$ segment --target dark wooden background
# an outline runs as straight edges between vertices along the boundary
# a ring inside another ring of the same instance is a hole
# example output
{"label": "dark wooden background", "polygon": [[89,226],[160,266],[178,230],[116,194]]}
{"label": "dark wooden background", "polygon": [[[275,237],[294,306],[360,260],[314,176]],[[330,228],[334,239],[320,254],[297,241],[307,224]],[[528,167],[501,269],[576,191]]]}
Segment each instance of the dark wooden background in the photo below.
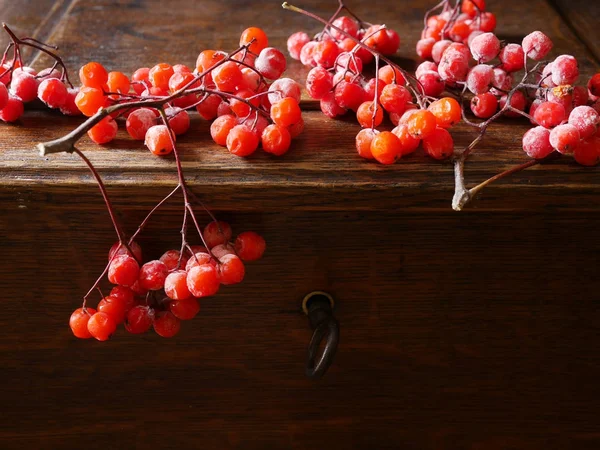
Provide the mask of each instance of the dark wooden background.
{"label": "dark wooden background", "polygon": [[[78,120],[33,110],[18,124],[0,126],[0,240],[5,257],[0,260],[0,285],[4,306],[0,319],[0,449],[129,449],[133,448],[306,449],[600,449],[600,390],[598,258],[599,172],[560,160],[522,173],[487,189],[470,210],[455,214],[450,208],[453,185],[451,164],[431,162],[418,153],[390,168],[361,162],[352,148],[358,126],[350,120],[328,121],[318,111],[306,112],[307,129],[287,156],[276,160],[261,154],[244,161],[211,144],[206,123],[195,117],[192,131],[178,141],[184,153],[184,166],[194,190],[238,230],[255,229],[265,234],[269,247],[264,259],[250,266],[245,282],[202,302],[202,312],[173,340],[129,335],[121,329],[109,343],[75,340],[67,326],[68,317],[102,267],[114,236],[95,184],[77,157],[62,155],[40,158],[33,149],[35,143],[65,134]],[[193,63],[198,52],[206,48],[234,49],[240,32],[249,24],[264,27],[279,48],[294,29],[319,30],[313,22],[280,9],[279,2],[205,1],[32,1],[0,1],[1,19],[19,31],[58,44],[73,72],[84,62],[94,59],[123,72],[161,61]],[[555,40],[557,52],[577,55],[587,77],[599,68],[598,2],[488,0],[499,19],[498,34],[515,42],[534,29],[544,30]],[[83,141],[81,147],[105,176],[123,222],[132,229],[156,201],[176,183],[172,160],[154,158],[122,132],[115,143],[102,149]],[[326,378],[314,383],[302,375],[310,331],[299,305],[304,293],[323,288],[336,296],[342,333],[338,355]],[[526,159],[519,147],[519,135],[528,126],[520,121],[498,124],[466,169],[470,186]],[[424,10],[431,5],[427,1],[383,2],[352,2],[360,16],[397,28],[402,38],[401,62],[410,68]],[[176,202],[161,212],[140,241],[150,259],[177,245],[182,210]],[[327,15],[336,4],[311,0],[300,4]],[[474,134],[464,126],[454,132],[458,143],[467,144]],[[288,72],[299,80],[307,71],[294,62]],[[38,68],[45,64],[39,55],[30,54]],[[316,106],[306,98],[306,110]]]}

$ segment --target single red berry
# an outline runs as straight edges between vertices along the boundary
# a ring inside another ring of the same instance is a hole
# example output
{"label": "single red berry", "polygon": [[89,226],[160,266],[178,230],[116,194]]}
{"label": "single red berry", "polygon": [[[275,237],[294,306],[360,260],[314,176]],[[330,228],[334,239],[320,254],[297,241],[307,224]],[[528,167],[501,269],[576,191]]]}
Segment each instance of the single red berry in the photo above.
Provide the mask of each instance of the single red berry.
{"label": "single red berry", "polygon": [[116,324],[122,323],[124,321],[126,313],[126,308],[124,303],[122,303],[117,299],[113,299],[109,296],[110,297],[106,297],[100,301],[97,307],[98,312],[102,312],[112,317]]}
{"label": "single red berry", "polygon": [[109,297],[112,302],[117,302],[123,304],[125,308],[125,311],[127,311],[133,307],[135,303],[135,295],[131,288],[122,286],[114,286],[110,292]]}
{"label": "single red berry", "polygon": [[110,264],[108,272],[108,278],[111,283],[126,286],[131,286],[138,280],[139,270],[139,266],[137,262],[133,257],[125,255],[119,255],[114,258]]}
{"label": "single red berry", "polygon": [[169,309],[174,316],[181,320],[191,320],[197,315],[200,310],[200,305],[197,299],[191,298],[184,301],[178,301],[174,300],[169,303]]}
{"label": "single red berry", "polygon": [[99,122],[90,129],[87,133],[90,139],[97,144],[102,145],[111,142],[115,138],[117,134],[118,128],[117,122],[110,116],[106,116]]}
{"label": "single red berry", "polygon": [[219,282],[218,272],[214,266],[209,264],[205,264],[191,268],[187,275],[187,286],[192,295],[197,298],[210,296],[216,294],[219,288],[220,283]]}
{"label": "single red berry", "polygon": [[542,126],[538,126],[527,131],[523,137],[523,149],[527,154],[529,156],[536,159],[541,159],[546,157],[554,151],[550,142],[550,131]]}
{"label": "single red berry", "polygon": [[89,319],[87,324],[88,330],[92,337],[100,341],[107,341],[110,337],[116,330],[117,323],[111,315],[102,312],[98,312]]}
{"label": "single red berry", "polygon": [[169,338],[175,336],[180,330],[180,319],[176,318],[169,310],[164,312],[160,312],[157,314],[153,324],[155,332],[162,337]]}
{"label": "single red berry", "polygon": [[95,314],[96,314],[96,310],[91,308],[79,308],[74,311],[70,317],[69,324],[71,329],[73,333],[77,338],[84,339],[88,339],[92,337],[92,335],[89,331],[87,326],[90,318]]}
{"label": "single red berry", "polygon": [[133,334],[138,334],[145,333],[151,326],[154,320],[155,314],[153,309],[144,305],[137,306],[134,306],[127,314],[125,322],[125,326],[126,330]]}
{"label": "single red berry", "polygon": [[231,227],[228,223],[221,221],[213,221],[206,226],[203,231],[203,236],[204,240],[210,249],[220,244],[224,244],[230,241],[232,237],[232,232]]}
{"label": "single red berry", "polygon": [[450,157],[454,152],[454,143],[451,135],[445,128],[437,127],[434,132],[423,139],[423,148],[426,154],[435,159],[441,160]]}
{"label": "single red berry", "polygon": [[108,73],[102,64],[95,62],[89,62],[80,68],[79,74],[80,80],[83,86],[94,88],[102,90],[107,83],[108,79]]}
{"label": "single red berry", "polygon": [[68,95],[67,87],[61,81],[53,78],[42,81],[39,85],[37,94],[39,99],[51,108],[60,108],[66,103]]}
{"label": "single red berry", "polygon": [[176,250],[168,250],[159,258],[161,262],[163,262],[169,271],[177,270],[181,267],[185,267],[188,260],[187,256],[181,256],[180,251]]}
{"label": "single red berry", "polygon": [[191,297],[191,294],[187,286],[187,272],[182,270],[173,272],[168,275],[165,281],[164,287],[165,293],[168,297],[174,300],[185,300]]}
{"label": "single red berry", "polygon": [[264,253],[266,246],[264,238],[255,232],[250,231],[241,233],[236,239],[235,244],[235,250],[238,256],[244,261],[252,261],[260,259]]}
{"label": "single red berry", "polygon": [[221,258],[217,268],[220,284],[227,285],[238,284],[243,280],[245,273],[245,266],[241,259],[236,255],[226,255]]}

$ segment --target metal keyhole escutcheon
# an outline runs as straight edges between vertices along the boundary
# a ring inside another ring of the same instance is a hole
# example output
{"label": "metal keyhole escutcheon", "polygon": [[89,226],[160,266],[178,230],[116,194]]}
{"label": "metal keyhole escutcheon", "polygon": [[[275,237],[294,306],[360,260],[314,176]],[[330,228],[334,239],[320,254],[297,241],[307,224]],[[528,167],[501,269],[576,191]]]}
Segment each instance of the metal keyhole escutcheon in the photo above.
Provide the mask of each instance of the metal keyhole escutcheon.
{"label": "metal keyhole escutcheon", "polygon": [[[303,311],[308,315],[310,328],[314,331],[308,347],[308,354],[305,372],[308,377],[312,379],[319,379],[324,375],[332,363],[336,352],[339,341],[339,324],[333,315],[334,303],[332,296],[327,293],[320,291],[316,291],[309,294],[303,299],[302,306]],[[318,355],[320,345],[324,338],[326,341],[322,353]]]}

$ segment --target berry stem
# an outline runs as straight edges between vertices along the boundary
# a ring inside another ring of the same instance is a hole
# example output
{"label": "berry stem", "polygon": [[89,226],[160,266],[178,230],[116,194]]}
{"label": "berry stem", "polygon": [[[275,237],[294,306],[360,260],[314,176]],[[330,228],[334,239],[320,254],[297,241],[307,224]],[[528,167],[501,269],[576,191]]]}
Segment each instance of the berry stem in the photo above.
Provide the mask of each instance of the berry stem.
{"label": "berry stem", "polygon": [[114,210],[103,181],[96,169],[88,158],[78,149],[74,148],[74,153],[76,153],[85,163],[95,179],[97,183],[103,198],[109,214],[112,223],[118,238],[120,242],[124,244],[127,248],[130,253],[133,254],[127,243],[124,243],[124,233],[118,223],[116,217]]}

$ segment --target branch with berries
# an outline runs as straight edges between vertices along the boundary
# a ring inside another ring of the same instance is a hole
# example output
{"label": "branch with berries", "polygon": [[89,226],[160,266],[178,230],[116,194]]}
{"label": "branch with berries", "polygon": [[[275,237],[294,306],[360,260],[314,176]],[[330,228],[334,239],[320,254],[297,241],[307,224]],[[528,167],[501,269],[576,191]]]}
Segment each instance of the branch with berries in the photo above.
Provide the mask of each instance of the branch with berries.
{"label": "branch with berries", "polygon": [[[424,60],[412,76],[388,58],[398,50],[400,40],[397,34],[384,25],[372,25],[359,18],[340,0],[333,16],[326,19],[286,2],[282,7],[311,18],[325,26],[312,40],[305,32],[296,32],[289,37],[287,45],[291,57],[312,68],[306,77],[306,89],[311,97],[320,101],[320,108],[327,117],[334,118],[353,110],[362,129],[356,136],[356,149],[360,157],[389,165],[422,147],[426,155],[437,160],[451,160],[454,165],[455,190],[452,205],[455,210],[463,210],[486,185],[561,155],[572,155],[579,164],[590,166],[600,162],[600,112],[600,73],[591,78],[586,87],[575,85],[579,77],[577,60],[572,55],[562,55],[551,61],[542,61],[554,46],[549,37],[538,30],[530,34],[520,43],[502,43],[495,34],[496,16],[486,9],[485,0],[444,0],[425,14],[423,32],[416,46],[417,55]],[[471,188],[467,188],[465,180],[465,164],[471,154],[476,151],[493,124],[500,118],[525,117],[535,126],[523,136],[523,151],[533,159],[496,175]],[[464,149],[456,150],[449,129],[461,121],[479,131],[477,137]],[[377,130],[384,120],[385,112],[395,127],[390,131]],[[374,61],[375,77],[369,77],[363,69]]]}
{"label": "branch with berries", "polygon": [[[190,128],[189,110],[195,110],[203,119],[211,121],[210,133],[214,141],[239,157],[249,156],[261,146],[264,151],[276,156],[284,155],[291,147],[292,139],[302,132],[304,125],[299,105],[300,85],[289,78],[280,78],[287,66],[283,52],[268,46],[268,37],[260,28],[249,28],[242,33],[239,48],[231,52],[207,50],[200,53],[193,70],[182,64],[172,65],[160,63],[151,68],[140,68],[130,77],[120,72],[108,72],[100,63],[88,62],[79,71],[81,87],[72,89],[64,63],[47,45],[29,38],[19,38],[4,24],[12,40],[3,56],[0,89],[0,119],[9,122],[16,121],[23,113],[25,104],[37,98],[49,107],[70,115],[84,115],[88,118],[70,133],[58,139],[37,145],[41,154],[76,153],[86,164],[98,185],[117,237],[117,242],[111,247],[105,268],[83,298],[83,305],[71,315],[70,326],[76,337],[107,340],[121,322],[130,333],[143,333],[152,327],[162,337],[171,337],[180,330],[180,321],[192,319],[199,311],[199,299],[215,295],[221,286],[240,283],[245,277],[245,263],[262,258],[266,245],[264,239],[253,231],[242,232],[234,241],[230,224],[217,220],[192,191],[186,181],[175,139]],[[155,206],[132,234],[128,235],[120,223],[102,177],[77,144],[86,135],[98,145],[110,143],[116,136],[120,122],[132,139],[143,141],[152,154],[162,157],[173,157],[177,175],[178,185]],[[144,262],[141,248],[136,240],[158,210],[178,196],[183,200],[183,214],[179,248],[166,251],[159,260]],[[39,73],[23,65],[20,52],[24,45],[43,50],[56,61],[54,66]],[[208,214],[210,221],[204,228],[197,216],[197,207]],[[100,288],[106,277],[114,286],[108,295],[104,296]],[[88,303],[97,292],[101,299],[96,308],[89,307]],[[203,245],[190,245],[196,239]],[[14,57],[7,61],[11,49]],[[188,236],[190,229],[196,237]]]}

